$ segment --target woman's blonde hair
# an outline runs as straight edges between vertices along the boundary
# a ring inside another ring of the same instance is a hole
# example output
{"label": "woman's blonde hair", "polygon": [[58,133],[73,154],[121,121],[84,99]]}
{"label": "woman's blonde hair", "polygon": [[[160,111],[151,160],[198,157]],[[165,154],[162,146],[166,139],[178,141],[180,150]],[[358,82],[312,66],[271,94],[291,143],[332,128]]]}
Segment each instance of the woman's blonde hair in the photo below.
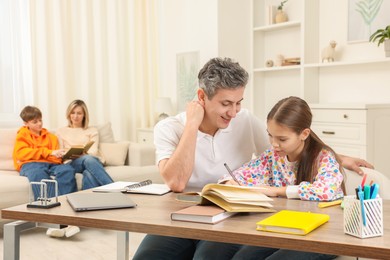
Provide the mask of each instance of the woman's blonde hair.
{"label": "woman's blonde hair", "polygon": [[69,105],[66,112],[66,117],[68,121],[68,126],[71,127],[72,127],[72,122],[70,118],[70,116],[72,112],[76,107],[80,107],[82,108],[84,113],[84,117],[82,122],[82,126],[84,129],[88,128],[89,124],[89,116],[88,109],[84,101],[80,100],[73,100]]}

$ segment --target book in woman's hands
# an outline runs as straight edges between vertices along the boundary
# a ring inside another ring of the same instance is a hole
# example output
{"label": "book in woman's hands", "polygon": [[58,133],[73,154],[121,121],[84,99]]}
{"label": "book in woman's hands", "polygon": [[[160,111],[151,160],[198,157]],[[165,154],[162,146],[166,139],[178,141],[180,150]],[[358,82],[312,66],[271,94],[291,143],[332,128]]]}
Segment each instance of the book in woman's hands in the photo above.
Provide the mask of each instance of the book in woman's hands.
{"label": "book in woman's hands", "polygon": [[87,145],[82,146],[84,145],[77,146],[73,146],[64,154],[62,158],[64,161],[69,159],[73,159],[74,156],[79,156],[87,152],[91,147],[94,143],[94,141],[91,141],[86,144]]}
{"label": "book in woman's hands", "polygon": [[200,193],[189,193],[179,194],[177,197],[178,200],[192,201],[201,205],[214,204],[229,212],[275,212],[271,203],[272,199],[267,196],[261,191],[266,188],[256,187],[251,187],[230,185],[218,184],[206,184]]}
{"label": "book in woman's hands", "polygon": [[194,205],[189,207],[179,210],[175,212],[171,213],[171,219],[173,220],[184,221],[204,223],[210,224],[214,224],[219,222],[237,213],[235,212],[228,212],[221,208],[217,206],[213,205],[204,206],[200,205]]}

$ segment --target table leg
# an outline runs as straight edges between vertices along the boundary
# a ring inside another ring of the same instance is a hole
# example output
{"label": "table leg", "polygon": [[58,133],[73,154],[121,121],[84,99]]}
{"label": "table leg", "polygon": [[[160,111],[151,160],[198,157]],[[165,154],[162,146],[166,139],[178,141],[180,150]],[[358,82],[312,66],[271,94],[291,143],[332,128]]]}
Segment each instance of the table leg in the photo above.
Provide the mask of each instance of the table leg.
{"label": "table leg", "polygon": [[[33,222],[20,221],[16,221],[4,225],[4,232],[3,245],[4,249],[3,254],[4,260],[20,260],[20,233],[25,230],[37,227],[37,226],[48,227],[57,227],[57,224],[45,224]],[[117,231],[117,260],[129,260],[129,232],[125,231]]]}
{"label": "table leg", "polygon": [[129,258],[129,232],[125,231],[117,231],[117,260],[128,260]]}
{"label": "table leg", "polygon": [[15,222],[9,223],[4,225],[4,236],[3,240],[4,246],[3,244],[4,249],[3,254],[4,260],[19,260],[20,256],[20,232],[28,229],[36,227],[36,223],[34,222],[16,221]]}

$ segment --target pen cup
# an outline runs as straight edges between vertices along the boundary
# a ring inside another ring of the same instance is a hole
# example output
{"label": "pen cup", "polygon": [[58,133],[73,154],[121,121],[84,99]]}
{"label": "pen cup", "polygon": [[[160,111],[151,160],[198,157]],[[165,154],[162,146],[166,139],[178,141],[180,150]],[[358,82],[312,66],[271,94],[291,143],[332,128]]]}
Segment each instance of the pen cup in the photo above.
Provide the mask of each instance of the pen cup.
{"label": "pen cup", "polygon": [[[344,233],[361,238],[366,238],[379,236],[383,236],[383,211],[382,198],[370,199],[363,201],[364,205],[364,210],[362,215],[362,208],[360,200],[356,199],[356,196],[344,196]],[[364,216],[366,224],[364,226]]]}

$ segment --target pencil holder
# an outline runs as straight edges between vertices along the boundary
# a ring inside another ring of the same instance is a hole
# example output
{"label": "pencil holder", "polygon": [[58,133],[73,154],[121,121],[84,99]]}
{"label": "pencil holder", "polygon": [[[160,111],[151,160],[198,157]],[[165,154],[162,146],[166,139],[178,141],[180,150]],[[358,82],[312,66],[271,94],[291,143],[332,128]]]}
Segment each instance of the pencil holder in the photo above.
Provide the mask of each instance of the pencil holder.
{"label": "pencil holder", "polygon": [[360,200],[355,198],[357,196],[344,196],[344,233],[361,238],[366,238],[379,236],[383,236],[383,210],[382,199],[380,198],[365,200],[363,200],[364,206],[364,210],[362,213],[362,208]]}

